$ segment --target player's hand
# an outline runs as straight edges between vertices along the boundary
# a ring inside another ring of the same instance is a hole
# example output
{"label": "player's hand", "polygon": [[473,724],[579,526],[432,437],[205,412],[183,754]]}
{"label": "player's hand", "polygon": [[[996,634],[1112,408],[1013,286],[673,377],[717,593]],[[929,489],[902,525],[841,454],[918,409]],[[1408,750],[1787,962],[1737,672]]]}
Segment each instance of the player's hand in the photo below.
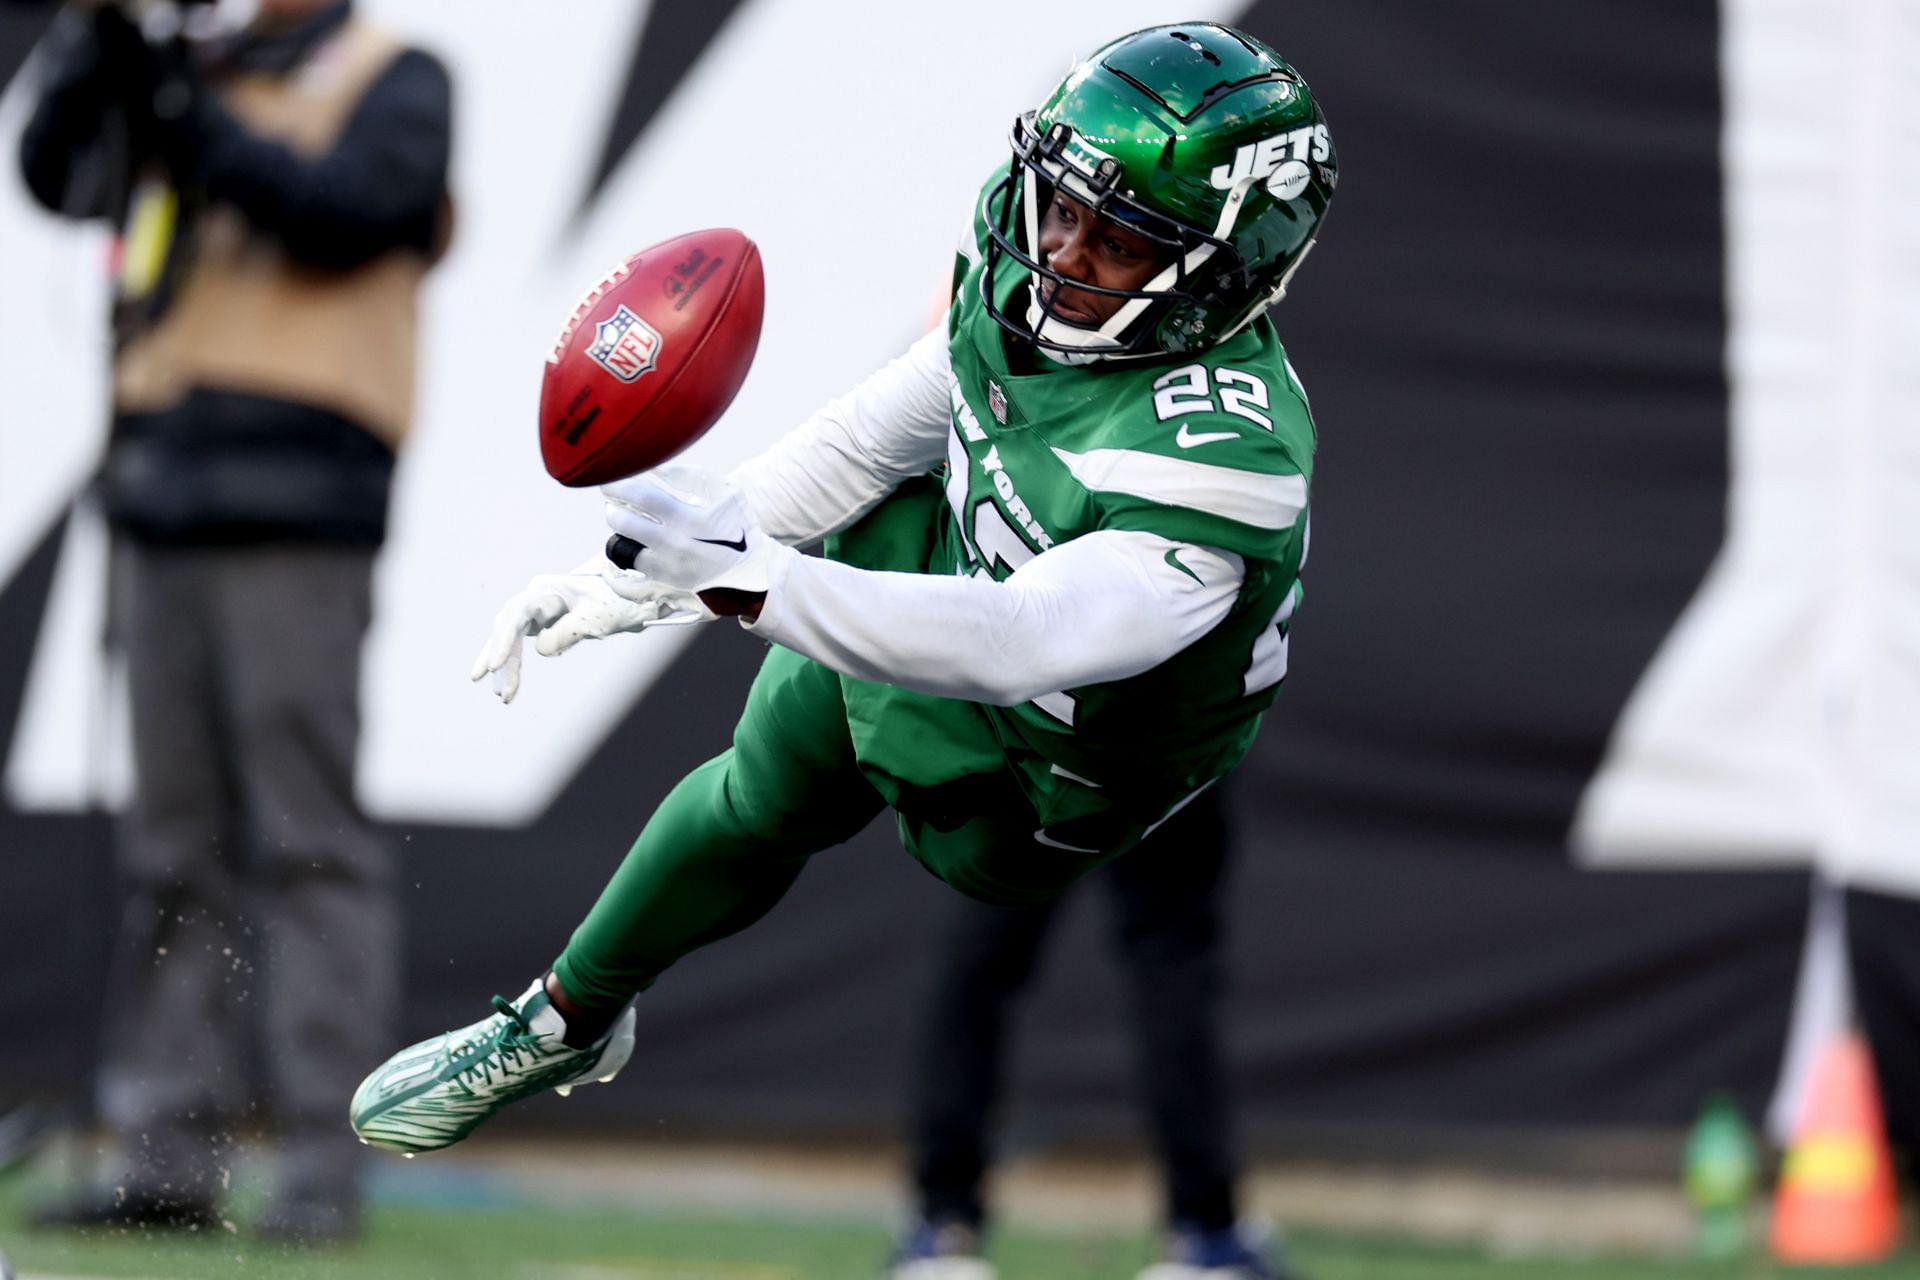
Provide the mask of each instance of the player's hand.
{"label": "player's hand", "polygon": [[581,641],[663,625],[685,625],[714,618],[694,595],[652,581],[639,573],[619,574],[626,581],[618,592],[601,575],[620,573],[599,556],[567,573],[534,577],[525,589],[508,600],[495,617],[489,639],[476,658],[469,676],[476,682],[492,672],[495,691],[504,703],[511,703],[519,688],[524,640],[531,635],[541,656],[557,656]]}
{"label": "player's hand", "polygon": [[696,592],[719,590],[765,594],[772,567],[780,557],[798,554],[765,534],[752,520],[737,490],[719,473],[680,464],[669,464],[604,487],[606,522],[613,531],[642,544],[633,568],[653,580]]}

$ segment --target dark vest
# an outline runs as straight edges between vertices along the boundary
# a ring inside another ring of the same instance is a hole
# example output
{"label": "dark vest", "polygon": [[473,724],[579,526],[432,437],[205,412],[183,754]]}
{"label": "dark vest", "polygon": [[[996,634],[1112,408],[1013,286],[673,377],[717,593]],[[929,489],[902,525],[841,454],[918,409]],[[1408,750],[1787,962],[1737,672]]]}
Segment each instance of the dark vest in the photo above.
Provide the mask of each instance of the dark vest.
{"label": "dark vest", "polygon": [[[193,389],[235,392],[314,405],[363,426],[393,449],[405,438],[413,408],[418,290],[429,264],[425,254],[402,248],[348,270],[321,269],[293,262],[273,238],[253,230],[237,210],[215,204],[195,224],[192,251],[172,301],[152,327],[124,344],[115,364],[115,410],[120,415],[155,413],[175,407]],[[307,155],[325,154],[374,82],[402,50],[394,38],[352,19],[288,76],[242,74],[220,85],[220,100],[247,127]]]}

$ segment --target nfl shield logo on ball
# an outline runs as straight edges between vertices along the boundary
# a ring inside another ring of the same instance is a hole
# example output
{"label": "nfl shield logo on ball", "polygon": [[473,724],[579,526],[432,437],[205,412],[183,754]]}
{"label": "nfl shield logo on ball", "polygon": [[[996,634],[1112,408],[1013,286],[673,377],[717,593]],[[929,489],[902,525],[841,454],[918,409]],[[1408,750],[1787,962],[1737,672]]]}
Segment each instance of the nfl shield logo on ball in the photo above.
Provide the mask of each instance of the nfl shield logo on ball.
{"label": "nfl shield logo on ball", "polygon": [[663,340],[660,334],[626,306],[621,304],[612,316],[596,324],[596,337],[586,354],[620,381],[630,383],[655,368]]}

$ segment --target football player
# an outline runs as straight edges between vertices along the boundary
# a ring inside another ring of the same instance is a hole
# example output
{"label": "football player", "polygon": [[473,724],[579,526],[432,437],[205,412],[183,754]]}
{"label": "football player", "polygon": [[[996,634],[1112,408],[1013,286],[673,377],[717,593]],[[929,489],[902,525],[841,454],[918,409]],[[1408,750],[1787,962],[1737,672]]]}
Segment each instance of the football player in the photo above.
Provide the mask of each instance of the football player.
{"label": "football player", "polygon": [[1037,904],[1133,846],[1242,759],[1287,669],[1288,630],[1300,599],[1315,433],[1306,398],[1267,316],[1311,248],[1335,187],[1337,154],[1307,83],[1266,44],[1225,26],[1196,23],[1137,31],[1097,50],[1011,129],[1011,161],[985,184],[964,246],[956,297],[943,325],[728,477],[674,464],[607,487],[607,524],[639,550],[629,572],[601,560],[533,583],[504,607],[473,674],[496,673],[506,699],[518,689],[523,638],[550,656],[583,639],[726,614],[772,644],[727,751],[694,771],[661,804],[551,970],[479,1022],[403,1050],[369,1076],[352,1101],[352,1122],[365,1141],[410,1154],[451,1145],[515,1099],[615,1076],[633,1051],[634,997],[684,954],[751,925],[785,893],[813,853],[848,839],[889,806],[907,851],[959,891],[994,904]]}

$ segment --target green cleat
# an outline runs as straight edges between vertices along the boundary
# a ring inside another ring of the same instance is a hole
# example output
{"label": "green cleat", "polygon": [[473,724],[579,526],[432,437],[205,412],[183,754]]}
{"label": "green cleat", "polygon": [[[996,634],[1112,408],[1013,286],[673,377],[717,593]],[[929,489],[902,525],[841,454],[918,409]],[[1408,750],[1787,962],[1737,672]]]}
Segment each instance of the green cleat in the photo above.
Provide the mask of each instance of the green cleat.
{"label": "green cleat", "polygon": [[585,1050],[564,1045],[565,1022],[539,980],[516,1003],[494,996],[495,1014],[467,1027],[425,1040],[399,1052],[368,1076],[356,1092],[350,1107],[351,1125],[365,1143],[409,1155],[444,1148],[463,1139],[484,1120],[511,1103],[551,1088],[565,1096],[576,1084],[611,1081],[630,1058],[634,1043],[635,1011],[626,1009],[606,1034]]}

